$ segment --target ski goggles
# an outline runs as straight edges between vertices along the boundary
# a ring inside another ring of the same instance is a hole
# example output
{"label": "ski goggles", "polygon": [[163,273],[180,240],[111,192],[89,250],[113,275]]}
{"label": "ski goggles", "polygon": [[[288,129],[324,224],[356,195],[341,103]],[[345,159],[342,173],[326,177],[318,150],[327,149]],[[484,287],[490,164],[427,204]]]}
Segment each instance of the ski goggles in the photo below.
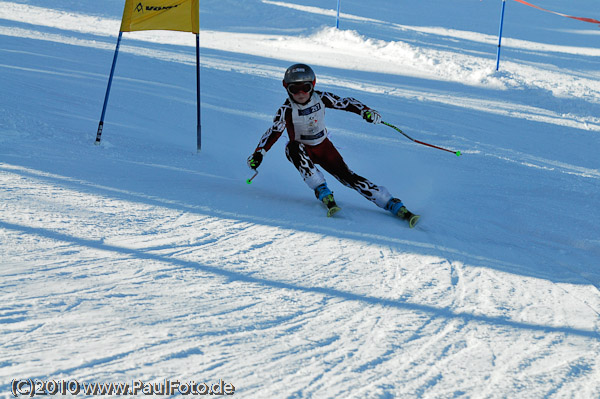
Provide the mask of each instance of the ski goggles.
{"label": "ski goggles", "polygon": [[287,87],[288,92],[294,95],[300,93],[298,92],[310,93],[313,88],[313,86],[311,82],[305,82],[301,83],[297,83],[289,84]]}

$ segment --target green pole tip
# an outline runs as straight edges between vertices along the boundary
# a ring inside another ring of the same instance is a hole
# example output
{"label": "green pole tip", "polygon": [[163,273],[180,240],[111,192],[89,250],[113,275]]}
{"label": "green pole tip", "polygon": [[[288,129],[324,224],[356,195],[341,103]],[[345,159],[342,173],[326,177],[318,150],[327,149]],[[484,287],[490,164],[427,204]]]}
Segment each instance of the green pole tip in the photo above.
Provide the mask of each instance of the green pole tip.
{"label": "green pole tip", "polygon": [[457,151],[456,154],[457,156],[461,156],[462,155],[460,151]]}
{"label": "green pole tip", "polygon": [[253,182],[249,179],[247,179],[246,182],[247,184],[251,184]]}

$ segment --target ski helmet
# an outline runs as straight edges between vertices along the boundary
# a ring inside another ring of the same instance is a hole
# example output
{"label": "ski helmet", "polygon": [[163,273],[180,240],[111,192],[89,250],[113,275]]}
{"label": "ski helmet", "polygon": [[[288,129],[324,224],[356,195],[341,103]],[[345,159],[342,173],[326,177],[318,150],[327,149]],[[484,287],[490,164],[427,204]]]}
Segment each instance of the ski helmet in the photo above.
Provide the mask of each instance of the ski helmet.
{"label": "ski helmet", "polygon": [[309,82],[313,85],[313,89],[316,82],[316,76],[314,72],[311,67],[305,64],[294,64],[287,69],[284,76],[283,83],[283,87],[287,88],[289,84]]}

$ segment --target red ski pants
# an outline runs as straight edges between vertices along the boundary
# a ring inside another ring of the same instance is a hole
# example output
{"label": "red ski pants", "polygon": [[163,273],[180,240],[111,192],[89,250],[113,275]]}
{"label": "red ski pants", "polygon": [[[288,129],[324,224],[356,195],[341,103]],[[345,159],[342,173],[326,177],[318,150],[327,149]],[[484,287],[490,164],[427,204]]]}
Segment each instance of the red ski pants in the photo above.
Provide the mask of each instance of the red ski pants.
{"label": "red ski pants", "polygon": [[365,178],[351,171],[337,150],[327,137],[323,142],[315,146],[310,146],[294,141],[290,141],[286,147],[286,155],[289,161],[292,162],[310,188],[314,190],[319,185],[325,183],[325,178],[315,164],[319,165],[338,180],[342,184],[359,192],[365,198],[375,203],[379,207],[384,208],[387,203],[392,197],[385,187],[376,185]]}

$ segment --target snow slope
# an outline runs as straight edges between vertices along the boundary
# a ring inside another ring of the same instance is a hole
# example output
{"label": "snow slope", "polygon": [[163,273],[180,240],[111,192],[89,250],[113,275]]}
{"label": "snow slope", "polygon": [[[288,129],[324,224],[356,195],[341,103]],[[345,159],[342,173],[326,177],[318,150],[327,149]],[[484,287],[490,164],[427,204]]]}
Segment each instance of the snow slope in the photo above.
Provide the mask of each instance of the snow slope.
{"label": "snow slope", "polygon": [[[500,71],[495,70],[500,1],[363,2],[343,0],[340,30],[334,30],[336,1],[201,1],[202,152],[195,151],[195,39],[191,34],[164,32],[124,33],[100,147],[93,145],[122,12],[123,1],[15,0],[0,2],[0,338],[0,395],[10,397],[11,381],[21,378],[91,382],[225,381],[235,386],[235,398],[600,398],[600,212],[600,101],[598,27],[507,1]],[[342,211],[331,220],[284,156],[284,136],[267,155],[252,186],[244,183],[251,174],[245,162],[286,96],[280,84],[284,70],[293,62],[309,62],[318,74],[318,88],[361,100],[414,138],[463,152],[461,157],[415,144],[387,127],[368,125],[355,115],[329,109],[327,116],[332,139],[352,169],[387,188],[423,217],[414,230],[328,177]],[[572,15],[599,19],[594,0],[550,1],[540,6]]]}

